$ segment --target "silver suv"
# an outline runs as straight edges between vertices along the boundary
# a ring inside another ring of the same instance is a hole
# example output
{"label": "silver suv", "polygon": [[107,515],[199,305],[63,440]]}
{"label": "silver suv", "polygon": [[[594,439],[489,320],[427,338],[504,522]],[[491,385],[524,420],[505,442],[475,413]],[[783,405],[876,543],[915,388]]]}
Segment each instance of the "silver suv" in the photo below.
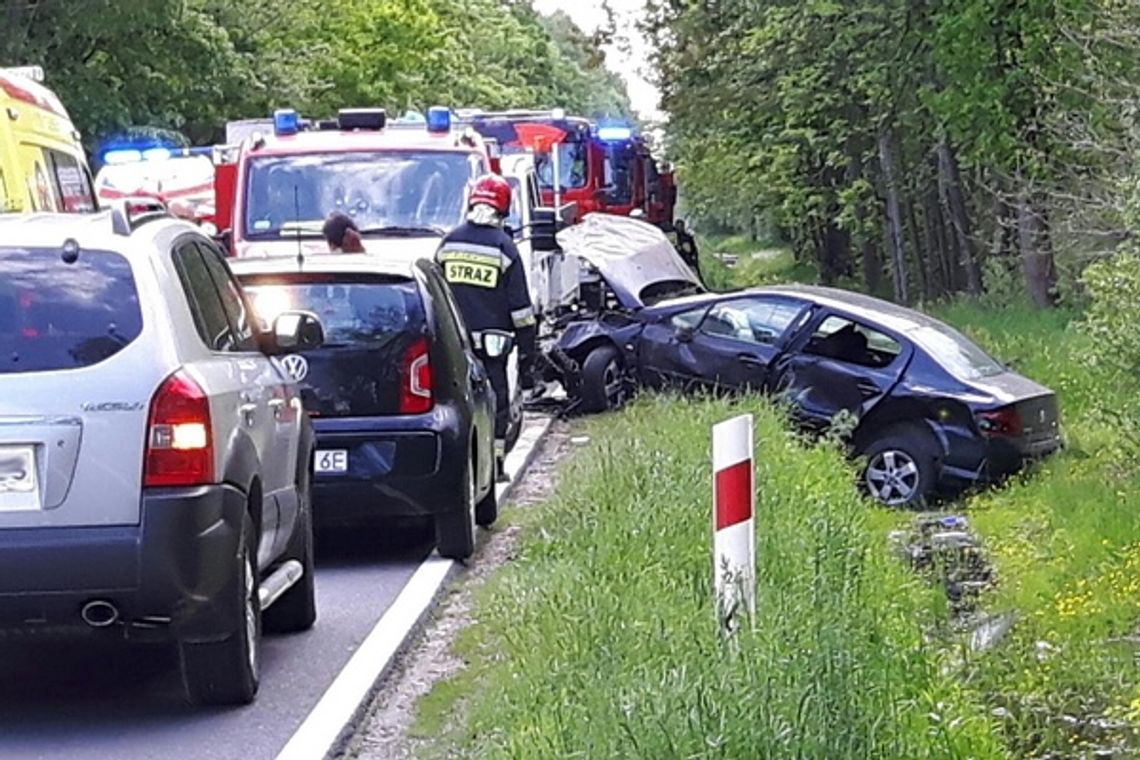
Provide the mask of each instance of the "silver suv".
{"label": "silver suv", "polygon": [[257,691],[260,630],[295,631],[310,628],[315,619],[310,489],[314,437],[296,385],[271,356],[317,347],[323,340],[320,322],[310,313],[290,312],[278,317],[270,333],[261,333],[250,320],[246,299],[218,248],[192,226],[157,214],[131,220],[121,210],[91,215],[0,216],[0,628],[53,631],[73,626],[103,629],[127,636],[167,638],[178,645],[187,696],[199,705],[252,702]]}

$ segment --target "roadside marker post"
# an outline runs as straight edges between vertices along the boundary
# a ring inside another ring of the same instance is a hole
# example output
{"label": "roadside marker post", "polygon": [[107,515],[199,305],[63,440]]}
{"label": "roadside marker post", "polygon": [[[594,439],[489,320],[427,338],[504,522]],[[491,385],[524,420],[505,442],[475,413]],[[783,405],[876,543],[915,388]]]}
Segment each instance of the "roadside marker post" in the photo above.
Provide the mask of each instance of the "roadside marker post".
{"label": "roadside marker post", "polygon": [[718,622],[724,632],[730,634],[738,629],[741,609],[746,610],[750,620],[755,614],[755,569],[753,433],[753,416],[747,413],[717,424],[712,429],[714,584]]}

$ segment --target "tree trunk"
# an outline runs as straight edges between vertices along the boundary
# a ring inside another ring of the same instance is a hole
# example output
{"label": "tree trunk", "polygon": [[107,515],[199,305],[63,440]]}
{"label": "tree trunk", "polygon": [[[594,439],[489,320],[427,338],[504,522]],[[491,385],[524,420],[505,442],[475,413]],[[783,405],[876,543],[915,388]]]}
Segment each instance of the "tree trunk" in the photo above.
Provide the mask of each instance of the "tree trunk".
{"label": "tree trunk", "polygon": [[862,245],[862,263],[864,280],[867,291],[873,295],[877,295],[881,284],[882,265],[877,244],[873,240],[868,238]]}
{"label": "tree trunk", "polygon": [[1021,181],[1017,200],[1017,221],[1018,239],[1027,288],[1035,305],[1041,308],[1055,307],[1056,270],[1044,212],[1039,201],[1026,182]]}
{"label": "tree trunk", "polygon": [[910,235],[910,247],[913,252],[914,273],[923,299],[930,300],[933,296],[931,272],[928,263],[932,254],[936,252],[926,229],[920,225],[914,202],[908,199],[905,204],[906,212],[905,217]]}
{"label": "tree trunk", "polygon": [[878,141],[880,163],[884,181],[886,194],[887,235],[889,254],[891,258],[894,295],[895,300],[901,303],[909,303],[910,299],[907,268],[903,248],[903,239],[902,220],[893,154],[893,137],[888,126],[884,127],[880,133]]}
{"label": "tree trunk", "polygon": [[937,148],[938,159],[939,193],[943,208],[952,228],[960,257],[959,261],[965,272],[968,292],[978,296],[982,291],[982,280],[981,271],[975,251],[967,209],[962,188],[959,167],[953,151],[946,136],[942,135]]}

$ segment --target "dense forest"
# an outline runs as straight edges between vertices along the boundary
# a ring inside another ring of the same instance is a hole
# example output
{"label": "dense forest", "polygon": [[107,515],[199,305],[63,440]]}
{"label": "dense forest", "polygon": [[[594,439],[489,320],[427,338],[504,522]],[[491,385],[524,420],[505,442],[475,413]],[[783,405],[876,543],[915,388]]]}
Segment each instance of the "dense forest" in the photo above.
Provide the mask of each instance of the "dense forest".
{"label": "dense forest", "polygon": [[266,116],[274,107],[293,106],[305,113],[325,115],[342,106],[381,105],[394,112],[444,103],[456,107],[559,107],[593,116],[628,116],[630,107],[621,79],[606,70],[598,46],[564,16],[542,17],[528,3],[506,4],[495,0],[0,0],[0,65],[40,64],[89,141],[129,128],[174,129],[196,144],[222,137],[226,119]]}
{"label": "dense forest", "polygon": [[1136,176],[1136,114],[1140,81],[1140,3],[1113,0],[729,0],[651,0],[647,30],[653,40],[665,108],[671,116],[669,135],[690,213],[704,225],[758,233],[775,230],[829,282],[846,282],[908,302],[955,292],[1020,287],[1041,307],[1071,295],[1077,272],[1125,239]]}

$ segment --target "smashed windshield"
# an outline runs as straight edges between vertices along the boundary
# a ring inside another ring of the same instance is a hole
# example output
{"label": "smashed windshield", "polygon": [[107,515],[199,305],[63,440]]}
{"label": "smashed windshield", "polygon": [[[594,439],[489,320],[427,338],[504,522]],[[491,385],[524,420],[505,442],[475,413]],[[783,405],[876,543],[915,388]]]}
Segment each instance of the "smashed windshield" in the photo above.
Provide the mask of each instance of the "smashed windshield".
{"label": "smashed windshield", "polygon": [[442,232],[462,222],[468,185],[482,170],[481,160],[473,153],[436,151],[389,151],[381,152],[324,153],[263,157],[250,163],[245,220],[246,237],[253,239],[296,235],[318,238],[324,218],[337,210],[353,217],[361,231],[432,229]]}
{"label": "smashed windshield", "polygon": [[[586,187],[588,177],[586,144],[581,142],[564,142],[558,144],[558,169],[561,189]],[[554,167],[551,153],[536,153],[535,158],[535,168],[541,189],[552,189]]]}

